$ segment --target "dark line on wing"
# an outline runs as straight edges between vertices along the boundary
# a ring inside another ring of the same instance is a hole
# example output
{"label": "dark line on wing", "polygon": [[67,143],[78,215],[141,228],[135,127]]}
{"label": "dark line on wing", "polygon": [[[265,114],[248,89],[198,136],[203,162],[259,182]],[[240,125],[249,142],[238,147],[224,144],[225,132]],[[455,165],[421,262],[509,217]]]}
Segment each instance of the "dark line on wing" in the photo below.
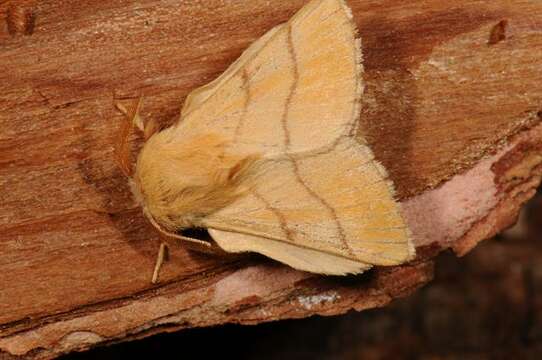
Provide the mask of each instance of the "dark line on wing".
{"label": "dark line on wing", "polygon": [[285,154],[289,158],[292,165],[297,182],[301,184],[313,198],[315,198],[328,212],[337,226],[337,231],[344,250],[346,250],[349,254],[355,258],[357,258],[353,250],[348,244],[344,230],[338,218],[336,211],[326,200],[321,197],[305,182],[301,176],[297,160],[289,154],[289,149],[291,141],[287,122],[291,103],[297,87],[299,79],[299,73],[297,63],[297,57],[292,37],[292,27],[288,22],[287,27],[287,47],[293,63],[293,80],[288,96],[286,100],[284,112],[281,121],[283,129],[284,138]]}
{"label": "dark line on wing", "polygon": [[250,87],[250,83],[246,66],[242,72],[242,88],[244,91],[244,102],[243,106],[242,113],[235,129],[233,142],[237,142],[241,130],[245,122],[248,106],[251,100]]}
{"label": "dark line on wing", "polygon": [[[289,114],[289,110],[291,102],[295,93],[296,88],[298,84],[299,79],[299,75],[297,63],[297,58],[294,47],[293,43],[292,34],[292,29],[290,24],[287,24],[287,46],[288,52],[292,60],[293,66],[293,81],[290,87],[288,95],[286,99],[285,108],[281,119],[281,123],[283,128],[284,139],[284,143],[285,151],[288,156],[288,151],[291,143],[290,136],[288,129],[287,120]],[[290,161],[295,162],[295,159]]]}
{"label": "dark line on wing", "polygon": [[254,190],[250,191],[254,197],[255,197],[263,203],[267,209],[273,213],[276,217],[279,222],[280,227],[284,234],[287,240],[293,241],[292,232],[289,228],[288,230],[286,219],[284,215],[276,208],[271,205],[264,197]]}

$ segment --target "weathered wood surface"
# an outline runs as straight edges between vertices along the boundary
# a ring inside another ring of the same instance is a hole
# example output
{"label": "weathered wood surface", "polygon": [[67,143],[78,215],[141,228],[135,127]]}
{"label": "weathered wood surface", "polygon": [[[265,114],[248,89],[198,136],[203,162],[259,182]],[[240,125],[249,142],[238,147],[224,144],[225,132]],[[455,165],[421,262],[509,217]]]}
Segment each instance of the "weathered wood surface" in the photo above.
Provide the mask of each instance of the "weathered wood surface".
{"label": "weathered wood surface", "polygon": [[431,279],[432,257],[449,246],[461,254],[513,222],[521,205],[533,195],[542,173],[542,3],[536,0],[461,1],[350,1],[363,41],[366,87],[361,119],[363,132],[395,182],[420,254],[413,263],[398,267],[377,269],[359,277],[329,278],[298,272],[258,256],[218,258],[175,248],[161,273],[162,283],[152,287],[149,280],[159,243],[158,237],[131,198],[127,183],[114,163],[113,148],[122,116],[113,108],[114,99],[132,99],[143,93],[145,100],[142,115],[167,124],[177,119],[182,101],[192,88],[208,82],[225,69],[250,43],[274,25],[284,21],[303,5],[303,1],[48,1],[13,1],[0,3],[0,210],[0,355],[45,358],[76,349],[183,328],[230,322],[251,323],[316,314],[334,314],[380,306],[415,289]]}

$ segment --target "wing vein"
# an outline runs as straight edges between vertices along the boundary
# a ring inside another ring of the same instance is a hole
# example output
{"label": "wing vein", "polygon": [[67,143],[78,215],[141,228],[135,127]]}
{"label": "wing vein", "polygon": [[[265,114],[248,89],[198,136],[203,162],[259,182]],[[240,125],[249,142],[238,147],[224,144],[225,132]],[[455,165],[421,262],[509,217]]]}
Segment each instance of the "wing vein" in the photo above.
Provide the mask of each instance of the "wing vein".
{"label": "wing vein", "polygon": [[244,91],[244,101],[243,106],[239,120],[236,125],[234,136],[234,144],[239,137],[242,128],[245,122],[248,108],[249,104],[251,100],[250,88],[250,84],[248,74],[246,67],[242,70],[242,87]]}
{"label": "wing vein", "polygon": [[348,252],[352,257],[357,258],[354,251],[347,242],[345,232],[339,219],[335,209],[323,198],[318,194],[305,182],[300,173],[299,167],[296,159],[290,154],[289,150],[291,143],[290,135],[288,127],[288,120],[290,107],[296,91],[299,80],[299,72],[297,60],[297,56],[292,36],[292,27],[289,22],[287,25],[287,46],[292,62],[292,76],[293,80],[289,90],[281,120],[284,138],[284,152],[292,164],[294,174],[296,181],[304,187],[310,196],[317,200],[328,213],[336,225],[338,236],[342,245],[342,250]]}

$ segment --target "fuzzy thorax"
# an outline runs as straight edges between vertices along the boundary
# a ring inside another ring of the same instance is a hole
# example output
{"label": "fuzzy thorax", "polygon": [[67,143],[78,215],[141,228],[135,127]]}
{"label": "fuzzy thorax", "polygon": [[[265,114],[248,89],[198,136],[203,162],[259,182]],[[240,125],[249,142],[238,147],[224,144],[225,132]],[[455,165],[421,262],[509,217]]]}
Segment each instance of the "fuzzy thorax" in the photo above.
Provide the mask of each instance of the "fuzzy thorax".
{"label": "fuzzy thorax", "polygon": [[225,141],[219,135],[209,134],[184,139],[180,136],[174,134],[174,128],[168,128],[154,135],[146,142],[138,157],[135,174],[132,184],[134,195],[143,208],[145,214],[165,230],[173,232],[186,228],[202,226],[202,220],[210,214],[232,203],[248,190],[253,166],[258,156],[241,156],[227,153]]}

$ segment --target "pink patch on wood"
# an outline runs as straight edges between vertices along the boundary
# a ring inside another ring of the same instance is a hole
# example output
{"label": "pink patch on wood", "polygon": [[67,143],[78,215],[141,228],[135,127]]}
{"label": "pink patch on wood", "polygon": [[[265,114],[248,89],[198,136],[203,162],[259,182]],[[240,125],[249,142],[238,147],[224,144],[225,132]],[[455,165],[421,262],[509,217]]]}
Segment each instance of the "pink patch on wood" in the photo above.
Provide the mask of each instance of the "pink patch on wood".
{"label": "pink patch on wood", "polygon": [[268,263],[263,265],[257,265],[242,269],[216,283],[214,290],[214,298],[217,303],[223,304],[228,303],[228,304],[237,302],[249,296],[254,296],[265,297],[271,293],[276,292],[292,286],[298,281],[311,276],[309,273],[298,271],[289,267],[277,265],[271,267]]}
{"label": "pink patch on wood", "polygon": [[402,207],[413,235],[413,240],[416,247],[437,243],[444,245],[448,245],[463,236],[475,223],[483,218],[499,201],[497,189],[494,180],[494,174],[491,170],[491,165],[510,149],[510,145],[496,155],[481,161],[474,167],[465,173],[457,175],[434,190],[428,191],[414,198],[409,199],[402,203]]}

